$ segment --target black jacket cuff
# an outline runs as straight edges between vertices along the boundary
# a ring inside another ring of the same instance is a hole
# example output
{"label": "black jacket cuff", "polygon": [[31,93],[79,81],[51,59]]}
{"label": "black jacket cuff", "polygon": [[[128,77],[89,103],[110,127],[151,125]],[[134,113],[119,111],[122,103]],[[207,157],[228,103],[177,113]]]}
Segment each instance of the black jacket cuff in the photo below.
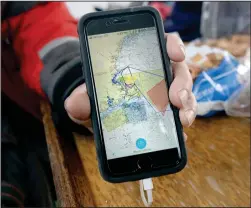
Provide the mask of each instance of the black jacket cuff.
{"label": "black jacket cuff", "polygon": [[75,88],[84,83],[84,77],[82,71],[82,66],[80,56],[79,42],[75,40],[68,41],[56,47],[45,54],[41,58],[44,64],[44,68],[40,75],[41,84],[42,88],[46,94],[49,99],[52,106],[52,115],[54,122],[57,126],[61,127],[66,130],[74,131],[80,133],[89,133],[89,130],[86,128],[73,122],[69,117],[64,107],[64,102],[66,99],[72,92]]}

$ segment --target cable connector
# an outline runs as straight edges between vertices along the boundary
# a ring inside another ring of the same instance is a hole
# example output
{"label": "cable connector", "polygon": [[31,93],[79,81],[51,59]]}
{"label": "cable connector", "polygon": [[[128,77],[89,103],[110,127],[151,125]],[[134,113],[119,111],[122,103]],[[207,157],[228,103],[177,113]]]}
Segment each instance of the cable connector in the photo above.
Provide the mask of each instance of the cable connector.
{"label": "cable connector", "polygon": [[[153,201],[152,191],[153,187],[153,183],[151,178],[146,179],[140,180],[140,189],[141,197],[143,202],[146,207],[150,207]],[[145,190],[147,194],[147,198],[146,200],[145,194]]]}

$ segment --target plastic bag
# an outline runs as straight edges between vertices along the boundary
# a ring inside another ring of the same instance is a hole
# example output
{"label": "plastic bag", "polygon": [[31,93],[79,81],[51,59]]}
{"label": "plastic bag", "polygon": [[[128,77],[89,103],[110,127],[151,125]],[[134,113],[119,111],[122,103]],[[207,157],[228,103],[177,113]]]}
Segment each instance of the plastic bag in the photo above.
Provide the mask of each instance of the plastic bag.
{"label": "plastic bag", "polygon": [[228,115],[249,116],[250,100],[247,96],[248,92],[250,98],[250,90],[248,91],[250,83],[250,76],[246,75],[250,73],[250,68],[239,62],[236,58],[226,51],[218,48],[215,48],[204,45],[197,46],[195,41],[187,45],[186,50],[187,55],[186,60],[188,64],[192,69],[190,69],[194,79],[193,92],[196,98],[198,104],[197,115],[205,117],[213,116],[219,112],[225,111]]}
{"label": "plastic bag", "polygon": [[250,47],[246,55],[243,59],[240,60],[244,63],[242,63],[246,69],[249,69],[249,70],[241,69],[239,69],[240,79],[241,79],[242,87],[238,90],[235,91],[229,99],[225,106],[225,110],[227,114],[231,116],[250,117],[250,52]]}

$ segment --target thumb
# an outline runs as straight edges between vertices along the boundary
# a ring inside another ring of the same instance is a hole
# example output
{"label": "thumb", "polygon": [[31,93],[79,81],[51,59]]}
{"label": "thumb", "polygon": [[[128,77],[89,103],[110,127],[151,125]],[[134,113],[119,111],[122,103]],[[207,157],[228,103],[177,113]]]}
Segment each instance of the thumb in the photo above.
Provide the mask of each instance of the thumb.
{"label": "thumb", "polygon": [[82,84],[75,89],[65,101],[64,105],[67,112],[70,118],[75,122],[79,124],[89,119],[90,117],[90,110],[91,112],[90,103],[89,97],[87,93],[86,86],[85,84]]}

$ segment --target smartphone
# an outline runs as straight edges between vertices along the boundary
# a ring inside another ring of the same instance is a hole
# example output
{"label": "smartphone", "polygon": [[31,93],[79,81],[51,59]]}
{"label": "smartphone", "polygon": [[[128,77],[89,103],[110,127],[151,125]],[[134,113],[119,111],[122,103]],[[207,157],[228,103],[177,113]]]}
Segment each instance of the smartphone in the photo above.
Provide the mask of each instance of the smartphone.
{"label": "smartphone", "polygon": [[123,182],[164,175],[177,172],[184,168],[187,160],[182,128],[179,118],[179,111],[169,102],[168,90],[172,80],[171,66],[167,53],[162,21],[158,12],[150,7],[136,7],[127,9],[87,14],[80,19],[78,26],[78,31],[80,39],[80,46],[84,76],[91,105],[91,116],[100,172],[105,180],[111,182]]}

